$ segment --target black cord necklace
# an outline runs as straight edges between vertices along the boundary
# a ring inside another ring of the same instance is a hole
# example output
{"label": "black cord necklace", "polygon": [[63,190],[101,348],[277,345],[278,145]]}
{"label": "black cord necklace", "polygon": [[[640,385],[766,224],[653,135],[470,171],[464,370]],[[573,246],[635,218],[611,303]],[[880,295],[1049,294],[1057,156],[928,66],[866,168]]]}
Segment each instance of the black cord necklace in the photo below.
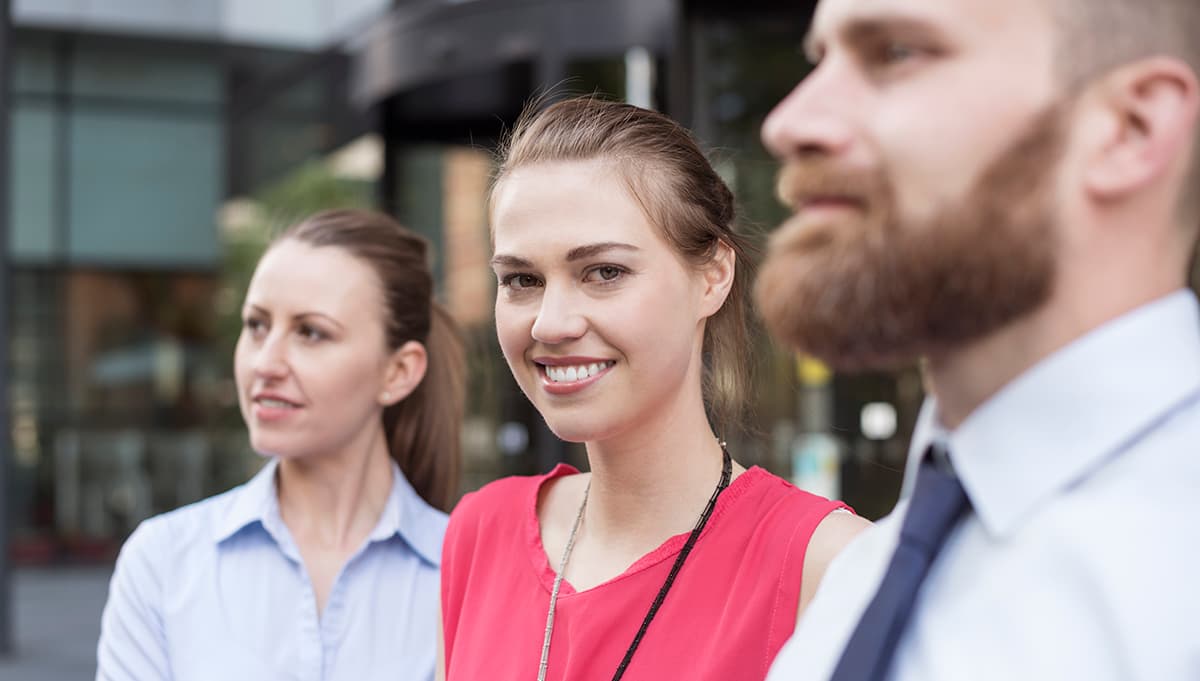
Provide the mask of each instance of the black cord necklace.
{"label": "black cord necklace", "polygon": [[[623,676],[652,621],[660,608],[676,577],[710,518],[721,492],[729,486],[732,474],[732,458],[722,442],[723,464],[722,475],[711,497],[675,561],[664,583],[658,592],[638,631],[613,676],[613,681],[619,681]],[[586,505],[590,486],[589,482],[568,540],[552,590],[538,676],[538,681],[544,681],[547,674],[550,643],[552,636],[557,597],[563,576]]]}
{"label": "black cord necklace", "polygon": [[672,586],[677,575],[707,523],[713,511],[718,498],[723,490],[727,488],[731,480],[732,468],[731,456],[722,444],[723,460],[722,475],[710,499],[674,563],[665,581],[652,604],[631,644],[613,676],[613,681],[619,681],[623,676],[644,635]]}

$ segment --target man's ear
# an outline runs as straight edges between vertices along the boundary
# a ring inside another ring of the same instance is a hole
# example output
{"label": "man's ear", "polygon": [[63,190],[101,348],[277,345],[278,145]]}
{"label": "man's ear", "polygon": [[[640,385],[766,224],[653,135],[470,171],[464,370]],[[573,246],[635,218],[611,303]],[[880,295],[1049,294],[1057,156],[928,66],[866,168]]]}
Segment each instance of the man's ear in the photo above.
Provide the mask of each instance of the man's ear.
{"label": "man's ear", "polygon": [[408,341],[391,354],[385,372],[385,380],[378,399],[382,407],[388,407],[404,399],[415,390],[423,378],[427,369],[428,357],[424,345],[416,341]]}
{"label": "man's ear", "polygon": [[735,280],[736,268],[736,255],[732,247],[721,239],[717,244],[717,251],[711,261],[705,265],[702,272],[705,287],[703,292],[701,314],[706,318],[716,313],[722,306],[727,298]]}
{"label": "man's ear", "polygon": [[1097,84],[1095,102],[1103,122],[1090,128],[1097,137],[1095,151],[1090,156],[1084,174],[1086,189],[1094,199],[1105,202],[1120,200],[1141,190],[1180,169],[1189,157],[1200,100],[1200,92],[1195,73],[1179,59],[1155,57],[1138,61],[1113,71]]}

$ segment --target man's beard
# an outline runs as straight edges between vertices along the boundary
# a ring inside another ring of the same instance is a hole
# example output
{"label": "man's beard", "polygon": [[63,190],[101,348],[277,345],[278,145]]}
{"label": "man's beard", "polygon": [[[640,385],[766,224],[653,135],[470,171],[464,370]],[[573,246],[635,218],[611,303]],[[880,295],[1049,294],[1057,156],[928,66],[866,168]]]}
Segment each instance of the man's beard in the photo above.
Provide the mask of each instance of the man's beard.
{"label": "man's beard", "polygon": [[826,157],[803,158],[789,163],[780,174],[780,195],[793,208],[808,197],[846,197],[854,207],[847,218],[804,224],[803,211],[783,226],[773,239],[755,288],[755,298],[769,330],[781,340],[842,370],[886,369],[958,347],[981,338],[1038,309],[1051,295],[1055,279],[1054,181],[1065,137],[1063,108],[1052,107],[1035,117],[1024,133],[988,166],[964,199],[943,208],[927,220],[908,220],[899,214],[887,172],[855,173],[834,166]]}

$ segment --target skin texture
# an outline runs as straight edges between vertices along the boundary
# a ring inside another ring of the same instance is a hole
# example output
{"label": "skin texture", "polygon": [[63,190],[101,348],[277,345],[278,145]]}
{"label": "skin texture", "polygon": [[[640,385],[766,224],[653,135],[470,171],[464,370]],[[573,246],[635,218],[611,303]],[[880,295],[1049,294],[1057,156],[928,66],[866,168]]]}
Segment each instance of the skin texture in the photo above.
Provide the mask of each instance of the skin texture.
{"label": "skin texture", "polygon": [[[339,248],[315,248],[291,239],[273,246],[260,261],[247,292],[243,310],[244,326],[235,351],[235,372],[241,409],[256,452],[279,457],[278,484],[281,513],[296,541],[322,610],[337,572],[368,535],[382,511],[392,484],[392,471],[381,421],[382,408],[407,396],[421,380],[425,367],[425,351],[419,343],[411,342],[392,352],[386,347],[381,284],[370,267]],[[295,408],[275,410],[260,403],[264,394],[290,402]]]}
{"label": "skin texture", "polygon": [[[755,294],[769,326],[792,345],[817,347],[836,367],[848,369],[884,368],[925,356],[929,385],[938,396],[942,425],[953,428],[1009,381],[1050,354],[1103,323],[1184,285],[1186,264],[1195,242],[1195,225],[1181,222],[1177,210],[1195,133],[1197,90],[1195,73],[1182,61],[1163,57],[1140,58],[1070,89],[1060,80],[1057,60],[1065,53],[1050,9],[1039,1],[933,0],[916,4],[894,0],[825,0],[818,8],[806,49],[820,65],[777,106],[763,125],[763,142],[784,165],[780,192],[797,213],[776,237]],[[821,286],[841,296],[850,320],[864,330],[855,348],[834,341],[854,334],[831,323],[822,308]],[[834,178],[823,185],[803,170],[816,164]],[[867,251],[893,254],[883,258],[865,257]],[[784,306],[787,300],[807,300],[808,305]]]}

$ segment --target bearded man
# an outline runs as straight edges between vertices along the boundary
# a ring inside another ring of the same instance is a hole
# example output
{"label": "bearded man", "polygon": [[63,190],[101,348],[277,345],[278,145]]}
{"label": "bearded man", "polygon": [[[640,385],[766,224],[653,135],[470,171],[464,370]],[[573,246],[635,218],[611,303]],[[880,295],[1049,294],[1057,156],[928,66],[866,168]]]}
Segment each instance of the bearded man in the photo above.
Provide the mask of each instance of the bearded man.
{"label": "bearded man", "polygon": [[1200,1],[1187,0],[822,0],[805,46],[815,68],[774,110],[763,125],[764,144],[783,162],[778,191],[795,214],[775,232],[755,296],[769,329],[780,339],[845,371],[891,368],[923,358],[930,393],[914,433],[901,501],[893,513],[857,538],[835,561],[793,636],[776,661],[769,680],[1200,679],[1200,532],[1200,305],[1185,285],[1200,231],[1200,156],[1196,153],[1200,84]]}

